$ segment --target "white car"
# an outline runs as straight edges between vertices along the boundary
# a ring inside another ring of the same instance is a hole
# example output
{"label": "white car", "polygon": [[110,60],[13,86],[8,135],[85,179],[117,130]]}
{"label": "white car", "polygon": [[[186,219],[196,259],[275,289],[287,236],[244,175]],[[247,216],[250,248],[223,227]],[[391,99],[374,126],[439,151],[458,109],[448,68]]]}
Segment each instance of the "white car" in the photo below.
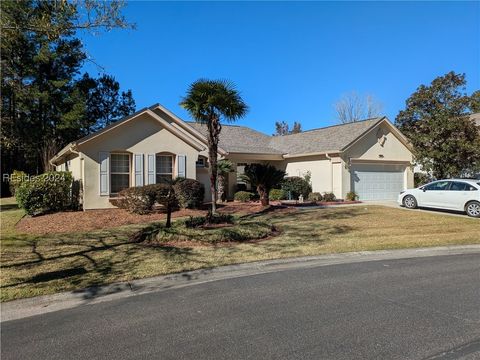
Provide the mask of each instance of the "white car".
{"label": "white car", "polygon": [[401,192],[398,198],[398,204],[407,208],[412,209],[419,207],[435,208],[442,209],[466,212],[468,216],[480,218],[480,180],[454,179],[447,180],[440,180],[432,182],[414,189],[411,189]]}

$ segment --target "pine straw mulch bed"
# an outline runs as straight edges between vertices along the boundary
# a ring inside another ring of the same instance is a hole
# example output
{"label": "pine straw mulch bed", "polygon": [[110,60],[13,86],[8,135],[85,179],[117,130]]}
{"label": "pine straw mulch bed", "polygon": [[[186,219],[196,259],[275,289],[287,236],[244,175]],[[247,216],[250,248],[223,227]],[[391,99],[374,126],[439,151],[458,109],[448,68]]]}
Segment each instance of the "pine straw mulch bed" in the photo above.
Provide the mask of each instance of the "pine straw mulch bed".
{"label": "pine straw mulch bed", "polygon": [[[118,227],[124,225],[148,223],[160,221],[164,220],[166,216],[164,212],[156,212],[151,214],[143,215],[132,214],[122,209],[101,209],[99,210],[75,211],[55,213],[34,217],[26,216],[21,219],[15,227],[18,232],[42,235],[52,233],[61,233],[84,232],[95,230]],[[228,203],[219,205],[219,212],[230,214],[251,214],[261,212],[263,208],[260,203],[244,203],[230,202]],[[173,212],[172,217],[175,218],[191,216],[201,216],[206,214],[208,207],[202,210],[184,209]]]}
{"label": "pine straw mulch bed", "polygon": [[130,237],[130,241],[149,247],[186,247],[209,246],[229,246],[240,243],[255,243],[273,238],[280,233],[278,228],[266,221],[261,221],[248,215],[235,219],[233,223],[226,224],[226,223],[189,228],[182,222],[173,223],[171,228],[166,228],[163,224],[159,223],[153,224],[135,233]]}

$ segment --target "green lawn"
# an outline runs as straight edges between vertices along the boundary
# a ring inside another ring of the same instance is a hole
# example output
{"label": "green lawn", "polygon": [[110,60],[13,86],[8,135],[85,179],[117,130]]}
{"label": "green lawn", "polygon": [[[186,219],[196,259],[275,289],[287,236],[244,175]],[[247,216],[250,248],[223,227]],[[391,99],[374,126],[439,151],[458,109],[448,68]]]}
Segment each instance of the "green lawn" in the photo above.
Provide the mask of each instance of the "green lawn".
{"label": "green lawn", "polygon": [[288,257],[353,251],[480,243],[478,220],[368,205],[325,209],[300,210],[292,212],[273,211],[254,216],[250,219],[271,223],[282,232],[277,236],[257,243],[242,243],[217,246],[213,245],[177,246],[168,245],[150,246],[129,241],[130,236],[148,225],[131,225],[118,228],[85,233],[55,234],[38,236],[16,233],[14,225],[24,214],[12,203],[2,202],[1,223],[1,301],[82,288],[107,283],[183,271],[251,261]]}

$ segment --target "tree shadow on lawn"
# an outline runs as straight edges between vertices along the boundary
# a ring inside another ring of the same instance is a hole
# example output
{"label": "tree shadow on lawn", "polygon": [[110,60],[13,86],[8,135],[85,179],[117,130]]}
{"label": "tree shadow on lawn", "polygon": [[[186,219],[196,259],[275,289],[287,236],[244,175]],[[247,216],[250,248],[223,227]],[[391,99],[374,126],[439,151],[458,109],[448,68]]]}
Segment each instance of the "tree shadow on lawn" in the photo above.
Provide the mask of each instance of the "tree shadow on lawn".
{"label": "tree shadow on lawn", "polygon": [[[5,262],[2,258],[3,280],[0,289],[11,289],[15,292],[33,285],[37,288],[42,288],[52,287],[56,289],[69,289],[77,287],[88,288],[83,290],[85,299],[96,296],[104,284],[111,282],[117,278],[135,273],[138,263],[153,257],[159,257],[159,260],[183,262],[189,261],[192,254],[192,249],[183,247],[179,248],[172,246],[158,246],[150,248],[148,252],[142,251],[142,246],[134,243],[129,239],[125,240],[123,234],[117,240],[115,235],[109,236],[103,234],[93,239],[90,234],[88,239],[77,239],[73,240],[66,237],[51,239],[44,237],[28,239],[21,237],[11,237],[11,241],[22,244],[23,249],[30,248],[25,252],[21,252],[22,257],[34,255],[33,260]],[[14,258],[20,254],[14,249],[10,253],[4,249],[2,257]],[[45,250],[39,250],[39,243],[52,241]],[[60,253],[54,248],[57,244],[65,249],[65,253]],[[67,251],[70,246],[74,248],[83,247],[76,251]],[[3,298],[9,298],[10,295],[4,294]]]}
{"label": "tree shadow on lawn", "polygon": [[[301,245],[323,245],[333,236],[347,233],[355,229],[346,225],[327,223],[318,220],[346,219],[363,215],[360,211],[351,208],[333,212],[318,210],[303,210],[285,214],[277,214],[275,210],[266,212],[261,215],[256,214],[241,217],[242,221],[248,221],[262,223],[261,219],[275,223],[281,232],[280,236],[252,243],[247,248],[239,246],[241,241],[230,245],[210,248],[212,252],[220,251],[220,258],[196,252],[191,246],[158,243],[146,246],[141,242],[145,235],[153,234],[163,225],[154,223],[147,226],[130,228],[116,232],[106,231],[78,234],[69,234],[33,237],[20,235],[9,238],[10,244],[3,248],[1,270],[12,273],[6,285],[4,276],[1,288],[18,292],[33,286],[42,293],[41,288],[52,288],[56,291],[82,287],[77,292],[87,299],[105,294],[103,285],[124,279],[147,276],[152,269],[151,260],[165,264],[170,262],[168,273],[196,268],[210,269],[220,263],[235,263],[254,260],[269,253],[282,255],[295,254],[301,255]],[[126,284],[108,287],[109,293],[124,290]],[[148,272],[143,272],[140,264],[147,262]],[[138,229],[142,229],[143,236],[137,235]]]}
{"label": "tree shadow on lawn", "polygon": [[344,220],[369,215],[363,208],[356,207],[340,208],[314,208],[316,209],[300,208],[270,207],[263,211],[253,214],[245,215],[240,218],[245,219],[264,218],[273,222],[279,221],[283,222],[310,221],[335,220]]}

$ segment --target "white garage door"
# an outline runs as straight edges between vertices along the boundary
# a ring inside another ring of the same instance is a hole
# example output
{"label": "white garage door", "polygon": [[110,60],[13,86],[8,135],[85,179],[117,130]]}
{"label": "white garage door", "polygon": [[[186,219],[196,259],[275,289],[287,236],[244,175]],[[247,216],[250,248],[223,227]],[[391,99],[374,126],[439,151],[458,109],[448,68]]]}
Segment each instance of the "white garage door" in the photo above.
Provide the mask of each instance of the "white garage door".
{"label": "white garage door", "polygon": [[404,178],[405,166],[399,165],[382,165],[361,164],[357,165],[354,165],[352,171],[352,187],[358,195],[360,200],[393,200],[397,199],[399,192],[404,190]]}

